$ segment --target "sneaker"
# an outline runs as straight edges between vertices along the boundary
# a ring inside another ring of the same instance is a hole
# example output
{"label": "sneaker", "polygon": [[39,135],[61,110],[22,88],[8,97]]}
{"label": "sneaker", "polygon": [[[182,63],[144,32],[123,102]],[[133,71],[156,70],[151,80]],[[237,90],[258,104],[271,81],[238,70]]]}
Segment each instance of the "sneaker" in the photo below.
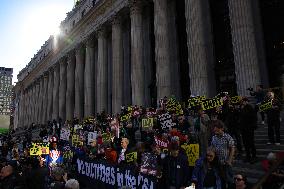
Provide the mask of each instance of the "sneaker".
{"label": "sneaker", "polygon": [[263,120],[261,123],[263,126],[265,124]]}
{"label": "sneaker", "polygon": [[279,146],[281,144],[279,143],[275,143],[275,145]]}
{"label": "sneaker", "polygon": [[271,145],[271,143],[269,142],[267,142],[267,145]]}

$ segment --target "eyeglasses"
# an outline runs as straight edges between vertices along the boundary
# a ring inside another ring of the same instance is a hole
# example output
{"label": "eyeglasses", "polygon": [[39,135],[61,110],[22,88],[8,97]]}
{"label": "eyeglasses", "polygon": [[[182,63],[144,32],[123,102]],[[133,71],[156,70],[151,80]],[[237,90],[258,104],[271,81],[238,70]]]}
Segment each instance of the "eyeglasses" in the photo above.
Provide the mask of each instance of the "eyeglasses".
{"label": "eyeglasses", "polygon": [[234,178],[235,181],[242,181],[244,179],[240,178]]}

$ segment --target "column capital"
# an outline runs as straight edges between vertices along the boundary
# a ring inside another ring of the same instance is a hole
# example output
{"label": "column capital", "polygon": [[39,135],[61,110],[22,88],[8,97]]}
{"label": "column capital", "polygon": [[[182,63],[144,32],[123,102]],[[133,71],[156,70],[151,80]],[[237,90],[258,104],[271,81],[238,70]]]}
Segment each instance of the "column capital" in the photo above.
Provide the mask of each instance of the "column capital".
{"label": "column capital", "polygon": [[141,0],[129,0],[130,14],[130,15],[139,13],[140,14],[142,13],[144,5],[145,5],[145,2]]}
{"label": "column capital", "polygon": [[86,43],[86,49],[87,47],[90,48],[94,48],[95,46],[95,38],[94,40],[95,37],[92,33],[86,40],[85,45]]}
{"label": "column capital", "polygon": [[122,21],[122,16],[118,14],[114,16],[111,18],[111,24],[114,25],[121,25]]}
{"label": "column capital", "polygon": [[84,54],[85,50],[85,44],[83,43],[79,43],[75,48],[75,52],[76,54],[80,53]]}
{"label": "column capital", "polygon": [[107,31],[105,26],[101,26],[96,32],[96,37],[99,38],[106,38],[107,35]]}
{"label": "column capital", "polygon": [[74,49],[70,50],[67,54],[67,58],[68,60],[74,58],[75,56],[75,51],[77,50]]}

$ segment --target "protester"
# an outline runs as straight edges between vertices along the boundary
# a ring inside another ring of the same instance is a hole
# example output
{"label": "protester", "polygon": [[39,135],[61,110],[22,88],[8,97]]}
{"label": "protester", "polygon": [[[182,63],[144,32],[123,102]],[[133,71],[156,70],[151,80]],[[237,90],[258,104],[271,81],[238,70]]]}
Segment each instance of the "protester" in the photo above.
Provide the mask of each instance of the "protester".
{"label": "protester", "polygon": [[222,188],[227,188],[229,183],[232,183],[232,166],[235,149],[234,142],[233,138],[228,134],[224,132],[224,124],[221,120],[216,120],[213,124],[214,131],[215,135],[213,136],[211,144],[216,150],[216,154],[218,157],[221,164],[221,170]]}
{"label": "protester", "polygon": [[125,157],[128,152],[128,148],[129,140],[126,138],[122,138],[121,143],[121,148],[118,158],[118,163],[120,164],[125,163],[126,158]]}
{"label": "protester", "polygon": [[[264,100],[266,95],[266,93],[263,88],[263,85],[258,85],[257,84],[256,89],[255,91],[251,90],[250,93],[251,96],[255,96],[256,102],[255,111],[257,112],[259,111],[259,107]],[[265,117],[265,115],[263,111],[260,111],[261,119],[261,124],[264,125]]]}
{"label": "protester", "polygon": [[247,178],[244,174],[240,173],[239,173],[235,175],[234,176],[234,182],[230,188],[231,189],[250,189],[251,187],[247,180]]}
{"label": "protester", "polygon": [[74,179],[71,179],[67,181],[65,185],[65,188],[63,189],[79,189],[80,187],[79,186],[79,182],[78,181]]}
{"label": "protester", "polygon": [[210,146],[207,150],[206,156],[201,157],[196,163],[192,176],[192,182],[195,183],[196,189],[221,189],[222,184],[221,186],[220,170],[220,166],[218,158],[216,155],[215,149],[211,147]]}
{"label": "protester", "polygon": [[51,173],[53,180],[50,185],[50,189],[64,189],[65,185],[64,177],[63,177],[65,173],[64,174],[64,170],[60,167],[56,167],[52,169],[52,173]]}
{"label": "protester", "polygon": [[267,101],[272,103],[272,107],[266,110],[267,115],[268,131],[268,136],[269,140],[267,144],[271,144],[280,145],[280,113],[281,107],[280,103],[275,97],[274,93],[272,92],[268,92],[267,95],[268,98]]}
{"label": "protester", "polygon": [[240,123],[242,136],[243,142],[245,149],[246,153],[246,157],[245,162],[247,162],[254,163],[256,160],[256,149],[254,139],[254,131],[257,127],[257,117],[256,113],[253,108],[248,102],[248,98],[244,97],[242,100],[242,104],[240,114]]}

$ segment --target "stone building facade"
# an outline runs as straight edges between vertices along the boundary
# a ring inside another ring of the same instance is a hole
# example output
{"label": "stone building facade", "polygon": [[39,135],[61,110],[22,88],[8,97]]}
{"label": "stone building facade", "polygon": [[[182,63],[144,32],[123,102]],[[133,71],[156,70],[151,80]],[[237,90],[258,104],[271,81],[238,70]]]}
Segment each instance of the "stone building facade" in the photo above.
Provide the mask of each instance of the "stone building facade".
{"label": "stone building facade", "polygon": [[[164,97],[174,95],[179,99],[185,99],[191,94],[211,97],[216,94],[214,47],[213,43],[209,0],[85,0],[81,0],[67,16],[61,24],[62,34],[57,37],[51,37],[25,68],[19,73],[16,94],[19,104],[17,111],[19,126],[26,126],[32,123],[46,123],[46,121],[55,119],[70,120],[74,117],[81,119],[95,114],[104,110],[111,113],[119,113],[121,105],[131,105],[151,106],[155,105],[156,100]],[[258,61],[260,56],[255,35],[255,26],[253,18],[257,11],[253,11],[254,7],[248,0],[228,0],[235,68],[235,77],[238,95],[248,95],[247,88],[261,83],[267,75],[262,69],[262,63]],[[183,2],[183,12],[179,12],[180,2]]]}

